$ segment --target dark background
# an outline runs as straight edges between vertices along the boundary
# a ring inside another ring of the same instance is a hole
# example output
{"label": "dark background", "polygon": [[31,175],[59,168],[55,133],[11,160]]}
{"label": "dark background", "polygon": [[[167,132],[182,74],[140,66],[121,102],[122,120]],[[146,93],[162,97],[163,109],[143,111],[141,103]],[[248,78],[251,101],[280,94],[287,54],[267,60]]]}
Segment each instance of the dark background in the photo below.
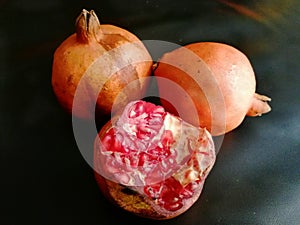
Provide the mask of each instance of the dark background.
{"label": "dark background", "polygon": [[[0,225],[51,224],[79,224],[83,225],[138,224],[206,225],[217,224],[233,225],[246,224],[298,224],[300,220],[300,66],[300,2],[296,0],[237,1],[147,0],[118,1],[114,0],[101,1],[37,0],[0,0],[0,95],[1,99],[0,130],[1,167],[0,172]],[[135,217],[115,208],[104,199],[98,189],[91,169],[80,154],[73,136],[71,118],[63,112],[56,100],[51,87],[51,69],[54,50],[65,38],[74,32],[74,23],[82,8],[94,9],[102,22],[117,25],[129,30],[144,40],[164,40],[182,45],[198,41],[215,41],[228,43],[242,50],[249,58],[253,65],[257,80],[257,92],[272,96],[272,112],[259,118],[246,118],[240,127],[226,135],[213,170],[208,178],[200,199],[188,212],[174,219],[166,221],[154,221]]]}

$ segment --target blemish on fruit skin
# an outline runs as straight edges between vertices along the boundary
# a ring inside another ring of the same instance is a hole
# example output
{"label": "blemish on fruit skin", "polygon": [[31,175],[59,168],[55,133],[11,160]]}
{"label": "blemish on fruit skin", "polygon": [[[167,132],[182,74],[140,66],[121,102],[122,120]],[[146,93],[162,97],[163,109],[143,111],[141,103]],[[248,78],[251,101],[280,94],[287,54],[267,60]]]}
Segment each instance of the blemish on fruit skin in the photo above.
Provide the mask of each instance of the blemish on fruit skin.
{"label": "blemish on fruit skin", "polygon": [[121,190],[124,194],[131,195],[136,195],[136,192],[129,188],[125,187]]}
{"label": "blemish on fruit skin", "polygon": [[68,85],[70,85],[74,82],[72,82],[73,78],[73,75],[71,74],[67,77],[67,81]]}

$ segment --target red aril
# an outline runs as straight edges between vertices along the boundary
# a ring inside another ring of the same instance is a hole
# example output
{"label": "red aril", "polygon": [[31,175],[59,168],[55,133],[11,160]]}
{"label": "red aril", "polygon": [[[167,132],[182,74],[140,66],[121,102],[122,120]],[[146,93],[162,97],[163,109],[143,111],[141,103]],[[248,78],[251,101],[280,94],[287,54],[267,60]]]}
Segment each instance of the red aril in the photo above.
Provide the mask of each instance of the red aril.
{"label": "red aril", "polygon": [[174,217],[181,214],[193,205],[200,195],[204,182],[215,161],[215,153],[214,144],[211,136],[207,130],[190,125],[178,117],[172,115],[164,110],[164,108],[141,100],[130,102],[116,120],[111,121],[102,128],[95,141],[94,166],[96,177],[99,185],[104,194],[111,199],[121,207],[140,216],[148,217],[156,219],[164,219]]}

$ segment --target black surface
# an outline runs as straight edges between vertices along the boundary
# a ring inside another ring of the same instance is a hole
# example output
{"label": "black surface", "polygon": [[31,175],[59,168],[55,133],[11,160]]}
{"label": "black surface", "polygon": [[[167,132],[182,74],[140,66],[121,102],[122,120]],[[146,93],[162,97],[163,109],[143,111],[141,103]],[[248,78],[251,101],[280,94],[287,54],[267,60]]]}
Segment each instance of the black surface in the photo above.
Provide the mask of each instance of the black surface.
{"label": "black surface", "polygon": [[[299,0],[238,1],[242,8],[215,1],[196,1],[188,0],[158,1],[146,0],[122,1],[111,0],[105,1],[81,1],[53,0],[49,1],[27,0],[1,0],[0,5],[0,94],[1,98],[0,131],[1,166],[0,191],[0,225],[51,224],[102,224],[168,224],[177,225],[224,224],[228,225],[251,224],[282,224],[297,225],[300,220],[300,127],[300,4]],[[257,77],[257,91],[272,96],[272,112],[260,118],[246,118],[240,127],[226,135],[215,166],[208,178],[201,196],[197,203],[184,215],[168,221],[153,221],[139,218],[117,210],[104,199],[97,188],[91,169],[86,163],[78,150],[73,136],[71,118],[62,111],[55,98],[51,88],[51,66],[54,49],[68,36],[74,32],[74,21],[82,8],[94,9],[103,23],[111,23],[125,28],[136,34],[143,40],[162,40],[182,44],[198,41],[215,41],[228,43],[241,49],[251,60]],[[252,9],[251,13],[243,8]]]}

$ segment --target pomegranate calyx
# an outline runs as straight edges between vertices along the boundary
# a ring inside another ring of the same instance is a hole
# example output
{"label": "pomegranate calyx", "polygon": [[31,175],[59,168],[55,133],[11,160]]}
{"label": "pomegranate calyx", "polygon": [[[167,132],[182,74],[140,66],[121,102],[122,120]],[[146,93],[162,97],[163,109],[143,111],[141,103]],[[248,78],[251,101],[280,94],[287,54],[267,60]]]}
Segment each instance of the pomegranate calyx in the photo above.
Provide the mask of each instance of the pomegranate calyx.
{"label": "pomegranate calyx", "polygon": [[247,116],[251,116],[253,117],[260,116],[263,114],[267,113],[271,111],[271,108],[268,103],[272,99],[268,97],[267,96],[256,93],[255,93],[252,100],[251,106],[247,113]]}
{"label": "pomegranate calyx", "polygon": [[94,40],[96,41],[100,40],[99,36],[101,35],[100,24],[99,20],[94,10],[91,10],[90,12],[85,9],[83,9],[80,15],[77,17],[75,25],[76,27],[77,40],[82,43],[89,43],[89,42]]}

